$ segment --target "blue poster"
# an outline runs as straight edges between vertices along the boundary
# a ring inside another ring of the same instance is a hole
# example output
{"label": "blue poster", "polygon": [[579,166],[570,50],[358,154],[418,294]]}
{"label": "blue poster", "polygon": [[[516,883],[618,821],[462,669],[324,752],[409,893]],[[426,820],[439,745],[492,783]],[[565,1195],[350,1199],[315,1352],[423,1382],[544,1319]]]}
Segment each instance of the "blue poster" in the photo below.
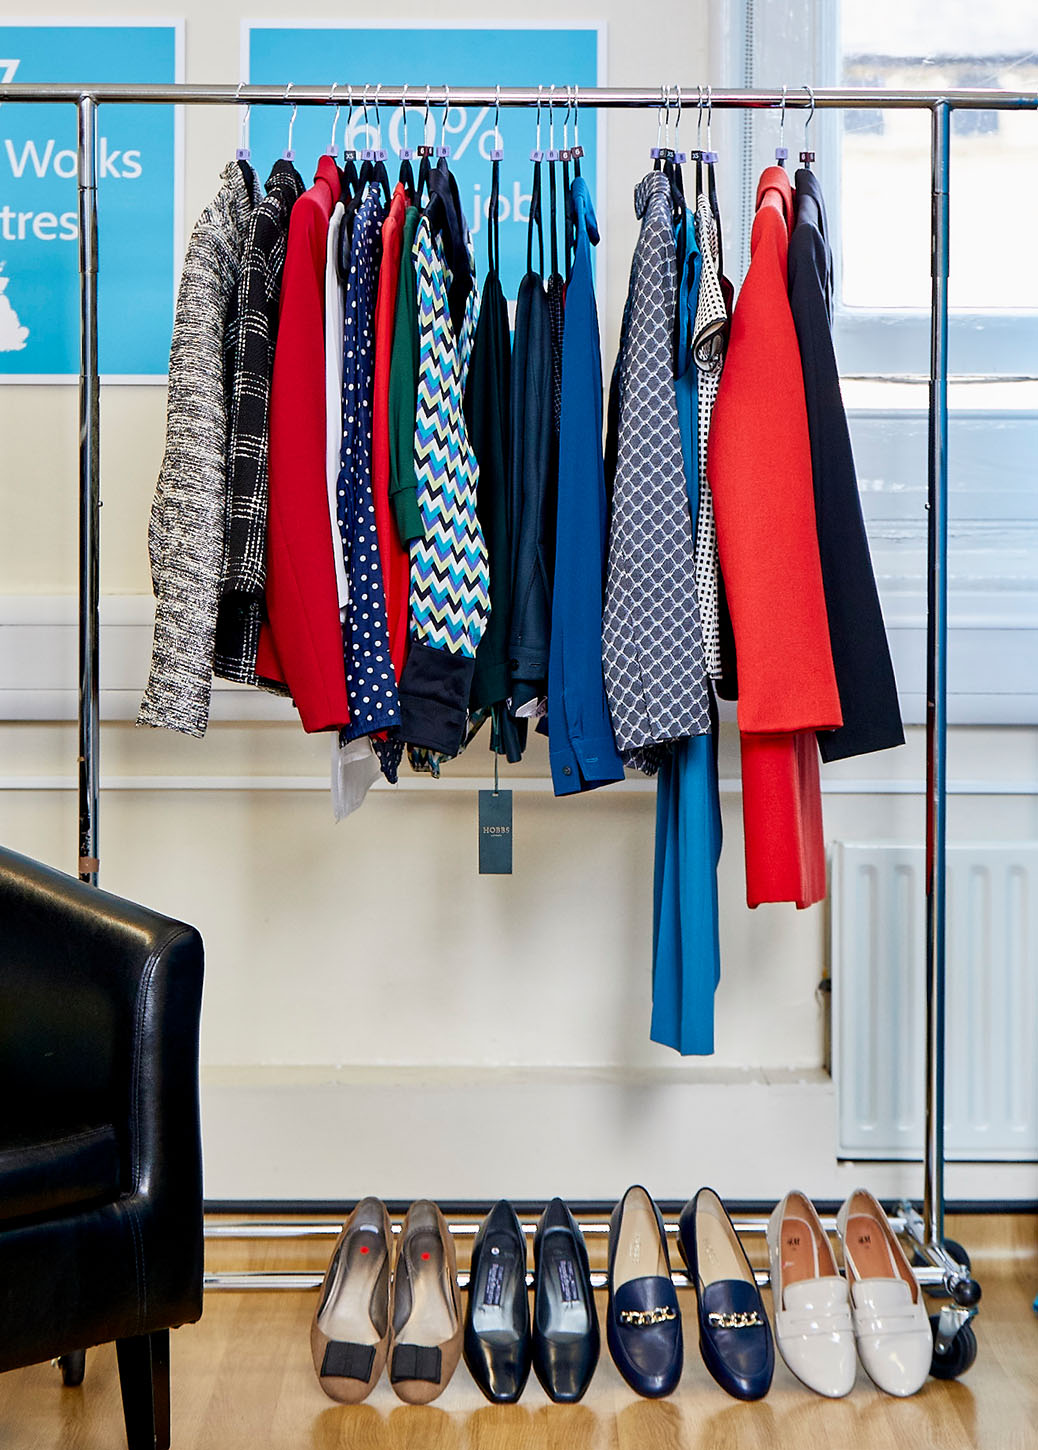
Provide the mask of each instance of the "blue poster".
{"label": "blue poster", "polygon": [[[0,380],[64,379],[79,374],[78,229],[76,170],[77,115],[73,104],[3,103],[0,96]],[[98,107],[99,367],[103,376],[166,375],[172,324],[180,175],[177,118],[173,107],[112,105]],[[0,25],[0,80],[9,82],[168,83],[180,79],[180,25],[95,24]]]}
{"label": "blue poster", "polygon": [[[596,26],[555,28],[540,25],[501,28],[433,27],[246,26],[244,53],[246,79],[259,84],[337,85],[336,97],[346,100],[345,83],[353,82],[353,115],[347,127],[348,105],[341,110],[336,139],[341,152],[345,131],[356,150],[375,145],[379,126],[391,180],[395,182],[400,149],[423,144],[426,86],[544,86],[545,104],[541,127],[541,150],[549,149],[549,86],[555,85],[554,132],[556,149],[563,146],[566,88],[597,86],[605,31]],[[495,107],[451,106],[445,119],[443,105],[430,107],[427,144],[440,144],[443,129],[481,274],[486,268],[486,220],[495,137]],[[506,297],[513,301],[526,266],[532,151],[536,138],[535,110],[502,109],[496,127],[503,151],[500,191],[501,280]],[[309,183],[321,153],[329,149],[334,107],[299,107],[292,139],[296,165]],[[253,107],[250,118],[252,160],[263,175],[286,147],[292,107]],[[583,148],[582,173],[595,196],[597,112],[579,107],[579,143]],[[409,85],[406,143],[402,107],[374,107],[375,82]],[[550,268],[548,167],[543,168],[545,276]],[[562,170],[558,170],[557,230],[560,264],[564,269]],[[573,118],[570,114],[566,139],[573,144]],[[369,82],[366,117],[363,103],[365,82]]]}

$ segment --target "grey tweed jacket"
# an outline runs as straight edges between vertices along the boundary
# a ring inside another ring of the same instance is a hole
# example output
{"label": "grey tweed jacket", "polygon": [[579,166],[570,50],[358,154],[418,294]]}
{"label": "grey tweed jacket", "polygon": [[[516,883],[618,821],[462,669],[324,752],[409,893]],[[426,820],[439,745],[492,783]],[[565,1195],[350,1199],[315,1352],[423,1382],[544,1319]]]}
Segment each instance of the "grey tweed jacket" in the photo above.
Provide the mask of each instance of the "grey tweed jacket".
{"label": "grey tweed jacket", "polygon": [[217,612],[224,555],[226,496],[227,403],[223,342],[236,287],[250,215],[259,198],[255,175],[234,160],[222,171],[220,191],[195,224],[186,252],[177,301],[170,356],[165,453],[153,501],[148,540],[156,608],[151,667],[137,722],[203,736],[209,716]]}

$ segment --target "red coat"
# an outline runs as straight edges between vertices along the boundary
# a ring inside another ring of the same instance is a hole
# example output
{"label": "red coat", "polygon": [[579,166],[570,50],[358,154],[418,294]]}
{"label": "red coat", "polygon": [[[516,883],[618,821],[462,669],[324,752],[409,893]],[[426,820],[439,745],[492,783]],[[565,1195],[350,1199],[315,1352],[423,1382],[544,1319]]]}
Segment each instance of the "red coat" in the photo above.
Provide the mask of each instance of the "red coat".
{"label": "red coat", "polygon": [[266,599],[269,623],[263,627],[257,658],[257,674],[287,684],[307,732],[336,729],[349,722],[344,657],[329,521],[326,473],[324,303],[327,233],[330,216],[342,188],[333,157],[321,156],[313,186],[299,198],[292,210],[283,278],[271,391]]}
{"label": "red coat", "polygon": [[397,184],[382,230],[382,253],[375,314],[375,361],[372,434],[372,476],[376,524],[383,575],[391,656],[397,680],[401,677],[406,657],[409,633],[409,597],[410,559],[408,546],[401,543],[394,514],[390,505],[389,394],[390,368],[401,258],[402,232],[407,201],[403,185]]}
{"label": "red coat", "polygon": [[787,292],[787,251],[793,208],[791,185],[784,169],[770,166],[761,174],[751,245],[751,262],[734,311],[728,351],[708,440],[708,474],[715,510],[719,555],[734,631],[738,672],[748,902],[792,900],[803,907],[825,896],[825,872],[817,752],[813,732],[842,725],[819,559],[807,418],[799,350]]}

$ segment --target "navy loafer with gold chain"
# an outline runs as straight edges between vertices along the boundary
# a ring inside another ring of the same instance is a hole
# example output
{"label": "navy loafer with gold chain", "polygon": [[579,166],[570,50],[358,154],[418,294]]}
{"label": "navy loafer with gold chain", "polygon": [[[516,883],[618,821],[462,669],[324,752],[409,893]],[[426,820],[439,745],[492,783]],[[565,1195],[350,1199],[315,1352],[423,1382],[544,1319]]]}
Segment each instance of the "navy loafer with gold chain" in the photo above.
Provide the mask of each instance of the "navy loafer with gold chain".
{"label": "navy loafer with gold chain", "polygon": [[632,1186],[614,1210],[610,1218],[608,1282],[607,1339],[614,1362],[628,1384],[643,1397],[658,1398],[672,1393],[680,1378],[683,1360],[681,1316],[673,1283],[663,1223],[656,1205],[643,1187]]}
{"label": "navy loafer with gold chain", "polygon": [[752,1268],[722,1201],[712,1189],[702,1188],[683,1209],[679,1221],[679,1248],[697,1293],[701,1355],[706,1366],[719,1385],[731,1395],[744,1401],[762,1398],[770,1388],[774,1367],[774,1347],[768,1319]]}

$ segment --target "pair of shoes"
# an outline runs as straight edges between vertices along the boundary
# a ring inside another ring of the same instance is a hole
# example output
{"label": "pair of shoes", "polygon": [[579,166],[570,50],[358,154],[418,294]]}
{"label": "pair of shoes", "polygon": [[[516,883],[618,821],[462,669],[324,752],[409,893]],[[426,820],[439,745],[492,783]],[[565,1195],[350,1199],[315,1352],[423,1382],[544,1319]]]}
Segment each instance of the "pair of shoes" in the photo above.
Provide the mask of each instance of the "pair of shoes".
{"label": "pair of shoes", "polygon": [[[697,1294],[701,1352],[708,1369],[721,1386],[738,1399],[759,1399],[769,1389],[775,1361],[769,1324],[752,1269],[720,1198],[705,1187],[681,1210],[678,1246]],[[662,1218],[644,1187],[631,1187],[613,1213],[610,1225],[608,1339],[613,1358],[627,1382],[640,1394],[656,1398],[671,1393],[680,1379],[683,1357],[682,1329]]]}
{"label": "pair of shoes", "polygon": [[767,1227],[776,1331],[780,1351],[792,1372],[813,1390],[832,1398],[848,1394],[855,1380],[857,1355],[876,1386],[899,1398],[917,1393],[930,1372],[933,1343],[929,1320],[915,1276],[881,1206],[867,1190],[857,1188],[844,1203],[836,1219],[848,1278],[842,1280],[827,1236],[808,1197],[793,1191],[776,1206]]}
{"label": "pair of shoes", "polygon": [[683,1345],[681,1317],[673,1282],[664,1226],[659,1210],[645,1188],[638,1185],[630,1187],[610,1215],[608,1269],[607,1339],[613,1360],[626,1381],[639,1395],[657,1399],[671,1393],[677,1385],[683,1368]]}
{"label": "pair of shoes", "polygon": [[452,1377],[461,1354],[462,1320],[454,1244],[442,1215],[434,1202],[419,1200],[411,1205],[403,1225],[392,1274],[392,1228],[383,1202],[371,1196],[360,1201],[347,1219],[333,1252],[311,1327],[311,1354],[322,1387],[331,1398],[344,1403],[357,1404],[369,1395],[389,1359],[390,1380],[398,1397],[410,1404],[426,1404],[437,1397]]}
{"label": "pair of shoes", "polygon": [[679,1248],[697,1295],[701,1353],[704,1363],[718,1384],[734,1397],[748,1402],[765,1396],[770,1387],[774,1369],[774,1349],[769,1323],[753,1270],[722,1201],[711,1188],[702,1188],[685,1206],[679,1217]]}
{"label": "pair of shoes", "polygon": [[482,1222],[473,1245],[464,1338],[464,1355],[471,1374],[486,1398],[495,1404],[513,1403],[521,1397],[532,1364],[548,1396],[557,1403],[573,1403],[582,1398],[593,1374],[599,1354],[599,1335],[586,1249],[580,1230],[562,1200],[555,1198],[542,1215],[535,1237],[534,1312],[532,1327],[527,1289],[525,1236],[511,1204],[501,1199]]}

